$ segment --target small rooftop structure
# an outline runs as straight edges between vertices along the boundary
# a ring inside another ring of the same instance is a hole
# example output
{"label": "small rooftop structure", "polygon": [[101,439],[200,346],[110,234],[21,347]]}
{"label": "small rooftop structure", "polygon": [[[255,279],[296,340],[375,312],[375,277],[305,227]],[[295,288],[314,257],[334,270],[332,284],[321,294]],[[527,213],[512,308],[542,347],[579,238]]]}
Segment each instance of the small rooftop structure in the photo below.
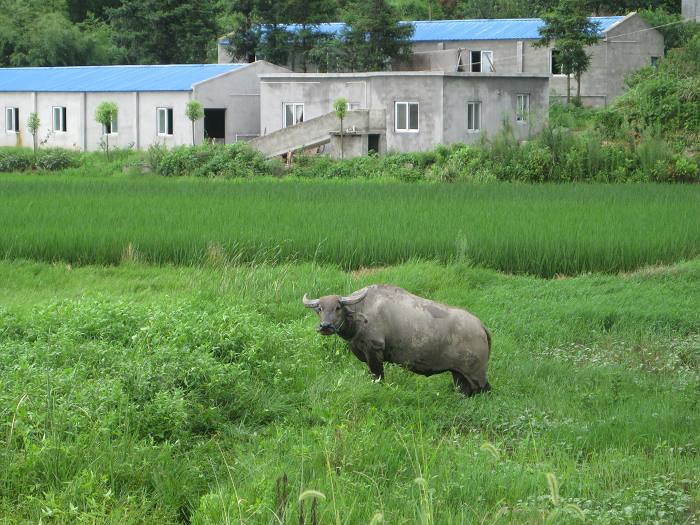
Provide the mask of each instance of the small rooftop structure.
{"label": "small rooftop structure", "polygon": [[249,64],[189,64],[185,65],[139,65],[46,67],[0,68],[0,92],[143,92],[188,91],[196,84],[233,71]]}

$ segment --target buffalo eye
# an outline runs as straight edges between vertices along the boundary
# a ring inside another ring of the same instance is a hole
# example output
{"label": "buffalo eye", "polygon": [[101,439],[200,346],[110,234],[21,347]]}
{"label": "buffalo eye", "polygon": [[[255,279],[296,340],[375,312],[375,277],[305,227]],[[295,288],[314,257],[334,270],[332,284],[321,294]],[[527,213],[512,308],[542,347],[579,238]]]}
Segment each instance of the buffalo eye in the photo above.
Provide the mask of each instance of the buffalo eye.
{"label": "buffalo eye", "polygon": [[341,309],[340,305],[339,307],[338,305],[335,310],[338,311],[342,310]]}

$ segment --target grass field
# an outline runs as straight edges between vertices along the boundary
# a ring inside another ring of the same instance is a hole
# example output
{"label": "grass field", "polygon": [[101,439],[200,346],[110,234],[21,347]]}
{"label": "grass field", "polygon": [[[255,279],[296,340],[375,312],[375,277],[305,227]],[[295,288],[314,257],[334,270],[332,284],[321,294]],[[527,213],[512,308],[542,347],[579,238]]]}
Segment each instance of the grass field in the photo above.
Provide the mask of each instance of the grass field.
{"label": "grass field", "polygon": [[[299,523],[297,498],[304,490],[319,490],[318,524],[379,524],[379,512],[386,524],[691,524],[700,522],[700,258],[685,263],[624,274],[551,279],[507,275],[457,262],[448,266],[420,261],[350,274],[328,265],[309,263],[247,266],[156,267],[132,263],[111,267],[0,261],[0,523],[144,523],[245,524]],[[336,338],[323,339],[315,333],[315,316],[300,305],[302,293],[347,292],[374,281],[392,283],[437,300],[468,308],[485,322],[495,337],[489,377],[494,392],[466,400],[454,392],[448,374],[423,378],[390,366],[384,385],[371,382],[365,369]],[[287,474],[289,498],[277,497],[276,480]],[[310,195],[327,190],[308,186]]]}
{"label": "grass field", "polygon": [[347,269],[396,264],[416,258],[446,262],[466,260],[506,272],[548,276],[596,271],[609,272],[628,271],[641,266],[674,262],[700,255],[700,186],[640,184],[636,185],[410,184],[396,182],[268,180],[246,181],[168,179],[157,177],[87,177],[25,174],[0,176],[0,257],[69,262],[73,264],[117,264],[125,259],[164,264],[198,264],[215,258],[237,261],[312,261],[335,264]]}

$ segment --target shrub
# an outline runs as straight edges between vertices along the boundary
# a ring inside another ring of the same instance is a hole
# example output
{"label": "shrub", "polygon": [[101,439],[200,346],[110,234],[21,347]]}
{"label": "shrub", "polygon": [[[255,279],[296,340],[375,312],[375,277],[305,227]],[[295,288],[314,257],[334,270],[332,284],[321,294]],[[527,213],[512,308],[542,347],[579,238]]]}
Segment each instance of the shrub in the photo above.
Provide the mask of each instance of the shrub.
{"label": "shrub", "polygon": [[230,177],[248,177],[272,174],[272,166],[266,162],[263,156],[245,143],[237,143],[230,145],[205,144],[196,146],[183,146],[174,148],[163,153],[153,150],[154,161],[158,162],[158,173],[165,176]]}
{"label": "shrub", "polygon": [[33,154],[30,150],[23,148],[2,148],[0,151],[0,172],[24,171],[30,169],[33,165],[34,161]]}
{"label": "shrub", "polygon": [[40,150],[36,163],[38,169],[49,171],[53,171],[76,167],[80,164],[80,153],[68,150],[55,148],[57,149],[52,149]]}

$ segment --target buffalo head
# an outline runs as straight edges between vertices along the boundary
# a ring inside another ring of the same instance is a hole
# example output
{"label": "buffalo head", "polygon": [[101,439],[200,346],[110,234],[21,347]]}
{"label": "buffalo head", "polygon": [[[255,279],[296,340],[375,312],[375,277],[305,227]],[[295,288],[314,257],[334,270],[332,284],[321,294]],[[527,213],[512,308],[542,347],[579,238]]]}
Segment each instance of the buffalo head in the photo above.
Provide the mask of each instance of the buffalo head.
{"label": "buffalo head", "polygon": [[340,331],[348,322],[352,320],[352,311],[345,307],[357,304],[365,298],[368,292],[367,287],[346,297],[334,295],[326,296],[316,299],[309,299],[305,293],[303,299],[303,303],[305,307],[314,309],[319,316],[320,322],[317,331],[323,335],[331,335]]}

